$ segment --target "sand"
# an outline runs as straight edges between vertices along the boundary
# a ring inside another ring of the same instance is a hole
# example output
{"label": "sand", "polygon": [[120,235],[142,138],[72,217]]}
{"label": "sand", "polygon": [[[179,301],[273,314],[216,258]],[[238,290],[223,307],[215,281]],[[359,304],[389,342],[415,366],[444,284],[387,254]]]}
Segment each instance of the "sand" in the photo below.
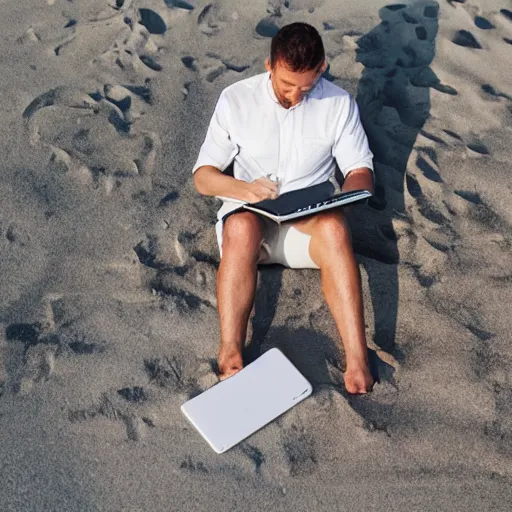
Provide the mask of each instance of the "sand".
{"label": "sand", "polygon": [[[511,248],[512,4],[507,0],[424,0],[390,4],[381,0],[200,1],[192,0],[36,0],[0,3],[1,90],[0,257],[0,511],[79,511],[393,511],[509,511],[512,506]],[[356,96],[374,153],[378,185],[375,199],[351,218],[355,246],[362,271],[368,345],[378,382],[369,396],[348,397],[341,378],[344,361],[335,327],[321,296],[318,271],[262,268],[249,337],[251,357],[277,345],[313,384],[314,395],[224,455],[216,455],[180,413],[181,403],[217,382],[213,369],[219,334],[216,312],[215,277],[219,259],[213,226],[218,203],[195,193],[190,174],[218,95],[225,86],[263,71],[271,37],[281,25],[304,20],[320,29],[330,66],[326,76]]]}

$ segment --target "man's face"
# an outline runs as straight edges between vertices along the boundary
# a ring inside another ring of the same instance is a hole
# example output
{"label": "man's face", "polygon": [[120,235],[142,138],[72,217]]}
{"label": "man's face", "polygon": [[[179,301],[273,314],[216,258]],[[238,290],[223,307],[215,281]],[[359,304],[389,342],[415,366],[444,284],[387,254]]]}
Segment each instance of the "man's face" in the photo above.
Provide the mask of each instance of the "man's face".
{"label": "man's face", "polygon": [[291,71],[284,62],[280,61],[276,62],[272,69],[268,57],[265,63],[266,70],[271,74],[271,79],[275,94],[280,104],[287,109],[298,104],[314,87],[322,74],[326,70],[326,65],[325,61],[315,69],[302,72]]}

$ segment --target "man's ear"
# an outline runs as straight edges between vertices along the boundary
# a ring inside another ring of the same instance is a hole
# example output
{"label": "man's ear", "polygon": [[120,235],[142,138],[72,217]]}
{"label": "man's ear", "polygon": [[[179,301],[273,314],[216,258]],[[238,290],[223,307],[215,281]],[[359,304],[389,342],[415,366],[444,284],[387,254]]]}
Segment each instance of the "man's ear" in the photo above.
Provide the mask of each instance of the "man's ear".
{"label": "man's ear", "polygon": [[322,74],[326,71],[327,67],[327,63],[326,60],[324,60],[322,65],[320,69],[320,74]]}
{"label": "man's ear", "polygon": [[265,60],[265,69],[270,73],[272,69],[271,66],[270,59],[268,56]]}

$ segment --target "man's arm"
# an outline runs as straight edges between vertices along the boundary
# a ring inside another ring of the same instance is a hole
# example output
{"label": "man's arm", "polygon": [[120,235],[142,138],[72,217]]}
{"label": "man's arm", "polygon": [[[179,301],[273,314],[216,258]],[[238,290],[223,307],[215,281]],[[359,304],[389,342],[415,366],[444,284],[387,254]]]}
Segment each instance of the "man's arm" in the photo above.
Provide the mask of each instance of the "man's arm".
{"label": "man's arm", "polygon": [[373,165],[373,155],[369,147],[367,137],[360,120],[358,107],[354,99],[350,97],[350,101],[346,103],[341,113],[335,141],[333,149],[333,153],[341,173],[344,177],[342,188],[343,192],[360,189],[365,189],[374,194],[374,178],[372,169]]}
{"label": "man's arm", "polygon": [[225,174],[219,169],[210,165],[204,165],[196,170],[194,174],[194,184],[198,192],[203,195],[212,196],[218,196],[232,198],[251,203],[260,201],[266,199],[273,199],[277,197],[277,184],[266,178],[260,178],[251,183],[248,183]]}
{"label": "man's arm", "polygon": [[361,167],[353,170],[349,172],[344,180],[342,187],[342,192],[346,192],[354,190],[360,190],[362,189],[367,190],[373,194],[374,193],[373,172],[369,168],[365,167]]}
{"label": "man's arm", "polygon": [[262,178],[250,183],[236,179],[222,172],[232,161],[239,149],[233,141],[230,132],[229,114],[231,107],[224,91],[219,98],[210,122],[206,137],[193,170],[194,176],[194,184],[198,192],[203,195],[227,197],[247,202],[254,202],[277,197],[277,185],[266,178]]}

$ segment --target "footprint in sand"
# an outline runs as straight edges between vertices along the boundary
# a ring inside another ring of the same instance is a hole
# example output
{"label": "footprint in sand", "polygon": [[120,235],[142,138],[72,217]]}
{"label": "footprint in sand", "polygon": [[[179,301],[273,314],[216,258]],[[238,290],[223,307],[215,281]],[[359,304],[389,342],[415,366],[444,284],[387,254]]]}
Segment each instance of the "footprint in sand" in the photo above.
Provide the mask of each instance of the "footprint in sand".
{"label": "footprint in sand", "polygon": [[209,308],[216,307],[215,287],[217,262],[209,253],[201,250],[202,241],[198,235],[184,231],[173,236],[172,234],[160,235],[148,234],[145,240],[138,243],[134,248],[140,263],[154,272],[148,274],[148,290],[164,300],[171,301],[175,309],[186,314],[204,307]]}
{"label": "footprint in sand", "polygon": [[36,385],[50,379],[54,371],[57,360],[63,355],[70,358],[88,356],[104,352],[107,346],[107,342],[88,332],[76,328],[75,322],[82,313],[80,302],[76,302],[73,297],[65,297],[55,294],[48,294],[41,302],[36,314],[37,321],[30,323],[12,323],[6,327],[5,332],[6,347],[10,361],[9,386],[13,391],[23,394],[27,394],[33,390]]}
{"label": "footprint in sand", "polygon": [[144,367],[150,383],[159,387],[181,392],[188,388],[190,384],[190,379],[184,375],[184,362],[172,356],[167,357],[148,359],[144,361]]}
{"label": "footprint in sand", "polygon": [[282,16],[286,11],[290,9],[290,0],[271,0],[267,2],[266,12],[272,17],[276,17],[278,18]]}
{"label": "footprint in sand", "polygon": [[127,387],[117,390],[118,395],[125,399],[127,401],[133,403],[142,403],[148,400],[147,394],[143,387],[139,386],[132,387]]}
{"label": "footprint in sand", "polygon": [[500,10],[500,12],[504,17],[510,21],[512,21],[512,11],[504,8]]}
{"label": "footprint in sand", "polygon": [[110,69],[116,66],[122,70],[130,81],[144,80],[155,76],[162,70],[162,66],[158,63],[158,57],[161,50],[151,36],[165,33],[166,29],[165,23],[159,15],[148,9],[141,9],[138,15],[139,21],[129,16],[124,16],[124,27],[108,50],[92,61],[91,65],[99,65]]}
{"label": "footprint in sand", "polygon": [[[186,68],[194,72],[197,72],[200,78],[212,83],[221,76],[231,71],[236,73],[241,74],[251,67],[251,64],[233,57],[224,58],[214,53],[209,52],[202,58],[198,58],[188,55],[181,58],[181,61]],[[245,76],[243,75],[236,79],[241,79]]]}
{"label": "footprint in sand", "polygon": [[197,22],[200,32],[208,36],[214,36],[224,29],[227,24],[228,18],[227,16],[218,5],[211,3],[203,7],[203,8],[198,15]]}
{"label": "footprint in sand", "polygon": [[488,155],[491,153],[490,152],[486,145],[482,142],[478,140],[472,140],[474,141],[467,143],[467,148],[473,152],[479,155]]}
{"label": "footprint in sand", "polygon": [[263,453],[256,447],[250,444],[246,440],[237,447],[246,456],[250,459],[254,466],[254,471],[256,474],[260,474],[261,467],[265,461],[265,457]]}
{"label": "footprint in sand", "polygon": [[270,0],[267,4],[267,11],[277,17],[280,17],[287,12],[295,13],[303,15],[315,13],[314,12],[325,4],[325,0]]}
{"label": "footprint in sand", "polygon": [[450,130],[444,129],[443,128],[443,132],[444,132],[451,137],[458,141],[462,141],[463,140],[461,136],[454,132]]}
{"label": "footprint in sand", "polygon": [[481,16],[476,16],[474,20],[475,25],[479,28],[483,30],[491,30],[496,28],[490,21],[485,18]]}
{"label": "footprint in sand", "polygon": [[51,90],[34,99],[27,107],[23,114],[28,130],[31,143],[49,148],[51,154],[48,166],[50,170],[61,173],[72,173],[87,183],[98,185],[102,180],[108,192],[113,188],[115,178],[149,175],[153,168],[160,143],[158,136],[151,132],[137,133],[135,126],[137,118],[142,116],[147,104],[138,93],[138,88],[127,88],[106,84],[103,91],[96,91],[90,94],[75,88],[63,86]]}
{"label": "footprint in sand", "polygon": [[195,6],[191,3],[187,2],[183,0],[164,0],[164,2],[167,6],[168,7],[172,9],[182,9],[188,11],[195,9]]}
{"label": "footprint in sand", "polygon": [[137,17],[138,13],[131,0],[120,1],[90,0],[85,6],[83,2],[68,2],[62,10],[62,16],[68,20],[65,24],[48,29],[38,24],[36,28],[30,26],[25,34],[17,40],[21,43],[34,42],[41,43],[47,47],[47,54],[59,57],[63,55],[72,56],[74,62],[80,61],[80,57],[87,55],[94,47],[102,46],[101,41],[109,37],[108,33],[123,25],[123,17]]}
{"label": "footprint in sand", "polygon": [[121,13],[127,11],[133,7],[134,0],[109,0],[106,2],[101,2],[96,0],[87,7],[85,12],[87,21],[91,21],[91,22],[108,20],[117,16]]}
{"label": "footprint in sand", "polygon": [[470,203],[470,208],[465,210],[469,219],[484,227],[492,232],[506,233],[509,229],[507,224],[500,215],[499,215],[485,202],[484,202],[479,193],[465,190],[455,190],[454,195],[459,197]]}
{"label": "footprint in sand", "polygon": [[[495,417],[494,421],[490,422],[487,427],[485,433],[491,436],[495,439],[500,451],[508,455],[512,454],[512,387],[509,382],[503,383],[494,382],[494,401]],[[495,362],[496,366],[501,363]]]}
{"label": "footprint in sand", "polygon": [[[416,167],[422,172],[423,176],[432,181],[438,183],[444,183],[438,171],[435,169],[433,164],[429,163],[427,159],[423,156],[419,155],[416,160]],[[429,148],[424,148],[424,151],[431,149]]]}
{"label": "footprint in sand", "polygon": [[55,345],[39,344],[34,347],[29,348],[25,355],[24,367],[22,376],[18,386],[19,393],[24,395],[30,393],[36,384],[48,380],[54,371],[57,348]]}
{"label": "footprint in sand", "polygon": [[199,461],[194,461],[189,455],[185,460],[180,463],[180,469],[188,471],[192,473],[201,473],[205,474],[208,473],[208,470],[203,462]]}
{"label": "footprint in sand", "polygon": [[504,98],[510,101],[512,101],[512,96],[497,90],[491,85],[489,84],[483,84],[481,87],[483,93],[490,96],[495,99]]}
{"label": "footprint in sand", "polygon": [[478,49],[482,49],[481,45],[473,35],[472,33],[466,30],[459,30],[453,35],[452,42],[457,45],[468,48]]}
{"label": "footprint in sand", "polygon": [[218,376],[218,370],[216,360],[199,361],[192,357],[184,357],[175,355],[169,356],[165,356],[151,358],[144,360],[144,369],[150,384],[167,394],[173,395],[179,398],[182,402],[194,397],[213,386],[219,381]]}
{"label": "footprint in sand", "polygon": [[164,34],[167,30],[166,24],[160,15],[154,11],[148,8],[139,8],[140,23],[147,29],[150,34],[156,34],[160,35]]}
{"label": "footprint in sand", "polygon": [[418,211],[424,219],[429,221],[434,224],[443,228],[449,229],[449,224],[450,222],[446,216],[434,206],[434,201],[433,201],[423,196],[417,199]]}
{"label": "footprint in sand", "polygon": [[310,475],[315,472],[318,463],[316,454],[314,437],[306,431],[303,427],[296,424],[293,424],[282,431],[283,449],[285,453],[285,458],[288,464],[289,473],[292,477],[299,476],[305,476]]}
{"label": "footprint in sand", "polygon": [[73,423],[79,423],[92,421],[98,418],[103,418],[116,422],[120,421],[125,425],[127,439],[133,441],[139,441],[147,435],[147,429],[155,426],[152,416],[150,398],[146,396],[144,389],[141,387],[135,387],[131,388],[125,388],[115,391],[113,390],[103,393],[98,402],[86,408],[78,409],[72,409],[68,411],[68,419]]}
{"label": "footprint in sand", "polygon": [[55,361],[59,348],[58,339],[52,336],[49,336],[44,333],[41,325],[37,324],[12,324],[6,327],[5,338],[9,344],[22,343],[21,351],[11,351],[12,359],[12,374],[8,376],[10,388],[16,393],[23,395],[29,394],[37,384],[45,381],[49,379],[53,372],[55,367]]}
{"label": "footprint in sand", "polygon": [[144,360],[144,369],[151,385],[155,386],[160,389],[178,396],[184,400],[190,399],[216,384],[218,380],[214,361],[204,361],[200,363],[193,358],[184,358],[175,355],[152,358]]}

